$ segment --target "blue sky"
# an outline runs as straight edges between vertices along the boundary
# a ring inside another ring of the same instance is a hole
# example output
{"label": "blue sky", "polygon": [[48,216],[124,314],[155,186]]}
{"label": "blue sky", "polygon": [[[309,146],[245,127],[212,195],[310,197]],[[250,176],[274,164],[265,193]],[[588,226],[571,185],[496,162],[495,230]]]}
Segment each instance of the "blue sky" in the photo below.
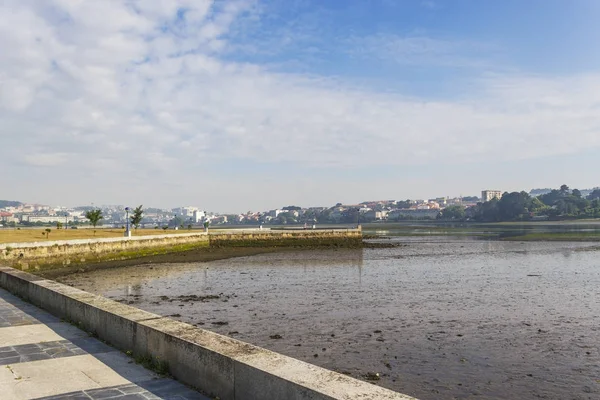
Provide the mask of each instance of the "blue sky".
{"label": "blue sky", "polygon": [[115,203],[171,207],[189,204],[220,212],[259,210],[291,204],[310,206],[378,199],[420,198],[477,194],[482,189],[520,190],[535,187],[556,187],[563,183],[582,188],[599,185],[595,171],[600,167],[600,54],[595,48],[600,38],[600,3],[593,0],[530,0],[526,1],[430,0],[263,0],[68,1],[5,0],[0,6],[0,157],[2,198],[65,205]]}

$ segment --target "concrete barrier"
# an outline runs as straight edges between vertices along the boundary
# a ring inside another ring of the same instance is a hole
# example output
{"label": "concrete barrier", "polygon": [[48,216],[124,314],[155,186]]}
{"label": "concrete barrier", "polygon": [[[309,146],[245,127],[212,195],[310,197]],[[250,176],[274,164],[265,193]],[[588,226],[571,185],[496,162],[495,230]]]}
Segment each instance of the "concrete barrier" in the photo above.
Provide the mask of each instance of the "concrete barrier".
{"label": "concrete barrier", "polygon": [[151,255],[188,250],[199,247],[207,247],[209,243],[208,235],[203,232],[194,233],[155,235],[132,237],[82,239],[25,243],[9,243],[0,245],[0,260],[13,267],[25,270],[32,269],[36,270],[103,261],[127,259]]}
{"label": "concrete barrier", "polygon": [[357,247],[362,246],[362,232],[360,228],[357,229],[302,230],[298,229],[258,231],[250,232],[238,232],[233,230],[226,232],[214,232],[209,235],[210,247],[275,247],[302,246],[309,247],[313,246],[317,247],[324,246]]}
{"label": "concrete barrier", "polygon": [[208,241],[206,232],[196,232],[192,233],[165,234],[155,235],[151,235],[124,237],[95,238],[83,239],[76,239],[49,241],[24,242],[12,243],[0,243],[0,250],[6,250],[7,248],[16,249],[36,247],[42,248],[69,245],[89,245],[103,243],[132,243],[141,242],[149,240],[157,240],[177,238],[202,238]]}
{"label": "concrete barrier", "polygon": [[0,286],[29,302],[76,324],[123,351],[132,352],[134,356],[165,365],[175,378],[212,396],[217,396],[222,400],[333,400],[338,399],[409,400],[413,398],[234,339],[151,313],[8,267],[0,267]]}
{"label": "concrete barrier", "polygon": [[0,262],[22,270],[44,270],[104,261],[123,260],[161,254],[173,253],[205,247],[348,247],[352,248],[362,246],[362,234],[360,229],[300,230],[242,230],[234,229],[232,230],[220,230],[208,233],[202,232],[131,237],[81,239],[41,242],[0,244]]}

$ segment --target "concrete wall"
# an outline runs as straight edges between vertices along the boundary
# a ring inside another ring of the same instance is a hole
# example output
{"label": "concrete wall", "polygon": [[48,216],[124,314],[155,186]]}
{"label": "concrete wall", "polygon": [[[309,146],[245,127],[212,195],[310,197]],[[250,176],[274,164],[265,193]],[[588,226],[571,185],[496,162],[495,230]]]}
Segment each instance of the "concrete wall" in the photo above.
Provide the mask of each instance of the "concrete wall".
{"label": "concrete wall", "polygon": [[199,247],[239,247],[318,246],[357,247],[362,245],[362,234],[360,229],[318,230],[236,230],[194,233],[143,236],[127,238],[103,238],[24,243],[10,243],[0,245],[0,261],[13,267],[23,270],[34,270],[54,268],[102,261],[121,260],[188,250]]}
{"label": "concrete wall", "polygon": [[144,236],[128,238],[107,238],[70,240],[28,243],[11,243],[0,245],[0,261],[17,268],[25,270],[52,267],[104,260],[124,259],[165,252],[178,250],[178,246],[182,249],[188,249],[196,247],[206,247],[209,243],[207,233],[190,233],[188,234],[175,234]]}
{"label": "concrete wall", "polygon": [[410,400],[410,397],[267,350],[253,345],[147,312],[49,280],[7,267],[0,267],[0,286],[59,317],[69,320],[123,351],[131,351],[135,357],[148,357],[166,364],[171,374],[179,380],[221,400],[330,400],[335,399]]}
{"label": "concrete wall", "polygon": [[238,232],[234,231],[213,233],[209,236],[211,247],[241,247],[264,246],[270,247],[275,246],[307,246],[334,245],[348,247],[358,246],[362,244],[362,231],[359,229],[348,229],[314,230],[309,229],[307,230],[268,230],[262,231],[258,230],[250,232]]}

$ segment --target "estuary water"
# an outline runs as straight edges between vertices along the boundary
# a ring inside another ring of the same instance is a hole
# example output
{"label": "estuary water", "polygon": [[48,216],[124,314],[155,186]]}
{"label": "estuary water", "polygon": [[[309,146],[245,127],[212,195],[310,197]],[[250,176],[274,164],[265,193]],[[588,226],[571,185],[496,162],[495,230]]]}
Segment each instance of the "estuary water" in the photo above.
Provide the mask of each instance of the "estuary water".
{"label": "estuary water", "polygon": [[600,254],[598,244],[560,242],[508,242],[464,237],[428,236],[390,238],[398,247],[355,250],[314,250],[281,252],[202,263],[143,265],[71,275],[60,280],[79,288],[239,339],[361,379],[376,373],[381,375],[376,384],[423,399],[600,399]]}

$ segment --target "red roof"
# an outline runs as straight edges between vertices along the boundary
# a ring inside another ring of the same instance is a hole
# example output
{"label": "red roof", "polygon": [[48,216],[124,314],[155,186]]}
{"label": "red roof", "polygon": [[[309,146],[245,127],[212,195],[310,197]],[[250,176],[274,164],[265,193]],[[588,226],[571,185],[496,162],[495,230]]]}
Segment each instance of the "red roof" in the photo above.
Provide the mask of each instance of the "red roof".
{"label": "red roof", "polygon": [[13,216],[13,214],[8,212],[0,212],[0,217],[8,217]]}

